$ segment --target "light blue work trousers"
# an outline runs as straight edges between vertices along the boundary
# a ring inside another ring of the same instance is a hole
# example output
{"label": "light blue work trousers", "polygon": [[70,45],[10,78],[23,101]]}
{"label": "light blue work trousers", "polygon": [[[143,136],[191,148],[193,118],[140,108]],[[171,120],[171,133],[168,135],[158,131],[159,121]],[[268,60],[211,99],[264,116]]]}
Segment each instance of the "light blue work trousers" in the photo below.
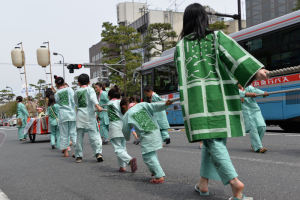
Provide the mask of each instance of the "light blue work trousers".
{"label": "light blue work trousers", "polygon": [[127,165],[129,165],[130,161],[132,158],[128,153],[126,147],[126,141],[124,137],[115,137],[117,138],[113,138],[110,140],[112,145],[114,148],[115,153],[117,157],[119,166],[125,168],[126,168]]}
{"label": "light blue work trousers", "polygon": [[100,120],[100,133],[101,137],[102,137],[106,140],[108,140],[109,136],[109,125],[106,125],[104,122],[104,120]]}
{"label": "light blue work trousers", "polygon": [[150,152],[145,154],[142,154],[143,160],[144,162],[147,166],[149,170],[154,176],[156,178],[160,178],[165,176],[165,174],[162,168],[158,159],[157,152],[155,151]]}
{"label": "light blue work trousers", "polygon": [[67,121],[59,124],[60,138],[60,149],[62,150],[67,149],[70,144],[70,140],[71,140],[74,147],[76,144],[76,135],[77,137],[76,130],[76,122],[74,121]]}
{"label": "light blue work trousers", "polygon": [[200,172],[200,176],[208,179],[217,180],[221,180],[224,185],[228,185],[229,181],[237,177],[238,176],[232,163],[227,149],[226,144],[227,139],[225,138],[221,138],[219,139],[207,139],[203,140],[202,155]]}
{"label": "light blue work trousers", "polygon": [[164,140],[170,138],[170,136],[168,132],[168,129],[161,129],[160,131],[161,133],[162,141],[166,141]]}
{"label": "light blue work trousers", "polygon": [[18,138],[19,140],[23,139],[27,137],[27,135],[28,134],[24,135],[24,128],[26,127],[18,127]]}
{"label": "light blue work trousers", "polygon": [[58,125],[53,126],[51,125],[50,124],[51,133],[50,137],[51,145],[56,146],[56,148],[60,148],[60,134]]}
{"label": "light blue work trousers", "polygon": [[99,154],[97,153],[102,154],[102,141],[100,136],[96,128],[95,129],[91,129],[77,128],[77,141],[75,149],[75,154],[76,158],[79,157],[83,158],[83,146],[84,134],[87,133],[89,138],[89,142],[92,148],[94,155]]}
{"label": "light blue work trousers", "polygon": [[262,142],[262,140],[264,136],[266,130],[266,126],[260,126],[256,127],[251,127],[250,131],[249,132],[251,144],[254,151],[258,151],[259,150],[263,147]]}

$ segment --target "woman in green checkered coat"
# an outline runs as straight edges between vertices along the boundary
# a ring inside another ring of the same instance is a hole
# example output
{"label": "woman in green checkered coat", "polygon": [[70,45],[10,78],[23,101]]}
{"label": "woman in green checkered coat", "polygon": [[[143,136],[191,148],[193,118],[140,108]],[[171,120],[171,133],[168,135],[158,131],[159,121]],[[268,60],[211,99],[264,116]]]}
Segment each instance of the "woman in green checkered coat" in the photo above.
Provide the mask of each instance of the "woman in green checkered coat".
{"label": "woman in green checkered coat", "polygon": [[238,176],[232,163],[226,147],[226,137],[234,137],[243,136],[245,132],[241,108],[239,93],[237,86],[237,80],[244,86],[250,84],[253,79],[267,79],[266,72],[263,68],[263,65],[236,43],[233,39],[229,37],[221,31],[212,31],[208,30],[208,17],[204,8],[200,4],[194,3],[187,7],[184,13],[183,22],[183,29],[181,35],[181,40],[177,43],[174,57],[179,76],[179,86],[182,109],[187,136],[189,141],[192,142],[203,140],[202,159],[200,173],[201,177],[199,183],[195,185],[195,189],[202,195],[209,195],[208,190],[208,179],[221,180],[225,185],[230,183],[233,193],[232,199],[247,199],[243,195],[244,184],[237,178]]}

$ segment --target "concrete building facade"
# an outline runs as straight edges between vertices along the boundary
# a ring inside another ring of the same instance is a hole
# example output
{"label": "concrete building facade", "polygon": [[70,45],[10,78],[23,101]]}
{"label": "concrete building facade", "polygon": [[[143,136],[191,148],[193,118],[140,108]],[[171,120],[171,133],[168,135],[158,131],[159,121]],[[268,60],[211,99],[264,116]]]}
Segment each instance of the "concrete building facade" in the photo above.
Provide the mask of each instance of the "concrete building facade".
{"label": "concrete building facade", "polygon": [[247,27],[249,27],[269,20],[286,14],[292,12],[296,5],[297,1],[298,0],[245,0],[246,2],[246,17]]}
{"label": "concrete building facade", "polygon": [[[239,31],[238,22],[238,20],[227,20],[229,21],[224,21],[224,23],[228,26],[225,31],[228,35],[229,34]],[[242,20],[242,28],[246,28],[246,20]]]}
{"label": "concrete building facade", "polygon": [[[109,71],[106,67],[96,66],[90,66],[90,75],[91,83],[98,82],[98,81],[103,82],[108,81]],[[104,46],[106,46],[108,45],[104,42],[101,41],[89,48],[89,62],[91,63],[98,64],[102,63],[102,58],[103,56],[101,52],[101,48]]]}
{"label": "concrete building facade", "polygon": [[124,25],[126,26],[130,24],[142,16],[144,11],[147,10],[147,6],[145,3],[131,2],[123,2],[118,4],[117,5],[117,23],[120,25]]}

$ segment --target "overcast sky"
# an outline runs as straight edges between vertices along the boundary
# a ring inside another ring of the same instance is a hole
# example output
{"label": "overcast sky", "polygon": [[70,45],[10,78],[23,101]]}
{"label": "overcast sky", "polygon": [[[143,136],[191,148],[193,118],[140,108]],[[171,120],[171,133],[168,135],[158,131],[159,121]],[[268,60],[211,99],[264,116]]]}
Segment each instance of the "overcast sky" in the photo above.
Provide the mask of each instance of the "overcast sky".
{"label": "overcast sky", "polygon": [[[116,7],[117,3],[125,1],[119,0],[17,0],[7,1],[1,0],[0,5],[0,90],[8,86],[12,87],[15,93],[20,94],[21,87],[24,82],[24,77],[20,78],[19,70],[12,66],[10,53],[17,43],[23,41],[27,66],[27,75],[30,83],[36,83],[38,79],[45,79],[49,84],[50,76],[46,79],[45,70],[38,66],[36,58],[36,49],[45,41],[49,41],[51,53],[58,52],[64,55],[66,63],[81,63],[89,61],[88,49],[94,44],[100,41],[101,27],[102,23],[108,21],[113,22],[115,25],[117,20]],[[233,14],[237,12],[237,0],[201,0],[197,1],[191,0],[177,0],[178,10],[183,11],[185,7],[191,3],[197,2],[204,5],[208,5],[220,12]],[[150,9],[174,9],[174,0],[147,0]],[[62,75],[62,65],[54,64],[60,61],[60,56],[52,56],[51,58],[53,65],[53,74]],[[71,83],[74,76],[83,73],[89,73],[89,69],[83,69],[70,75],[66,69],[67,82]],[[144,0],[137,0],[134,2],[147,2]],[[45,69],[49,72],[49,68]],[[245,7],[243,2],[243,8]]]}

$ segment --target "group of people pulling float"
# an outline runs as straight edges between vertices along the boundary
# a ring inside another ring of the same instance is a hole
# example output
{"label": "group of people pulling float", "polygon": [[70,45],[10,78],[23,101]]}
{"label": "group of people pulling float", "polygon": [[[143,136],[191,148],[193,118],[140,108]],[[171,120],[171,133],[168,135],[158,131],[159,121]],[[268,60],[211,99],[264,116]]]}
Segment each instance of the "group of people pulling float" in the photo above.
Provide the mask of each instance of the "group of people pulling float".
{"label": "group of people pulling float", "polygon": [[[195,3],[188,6],[185,10],[183,20],[183,29],[175,50],[174,61],[178,72],[180,97],[186,133],[189,142],[203,142],[200,175],[200,179],[194,188],[201,196],[209,196],[208,184],[210,179],[219,180],[225,185],[230,184],[233,195],[230,200],[249,200],[254,198],[243,195],[244,185],[239,179],[231,160],[226,145],[227,138],[243,136],[248,132],[251,140],[251,147],[255,153],[263,153],[268,150],[261,144],[266,127],[258,105],[254,99],[258,93],[268,97],[267,93],[250,86],[253,80],[260,80],[267,79],[267,71],[262,64],[246,51],[231,38],[221,31],[209,31],[207,13],[202,5]],[[135,98],[131,98],[131,102],[126,98],[121,98],[121,90],[116,85],[109,90],[109,85],[99,83],[95,84],[95,90],[89,84],[89,75],[81,74],[78,78],[79,89],[75,92],[65,85],[64,79],[60,77],[55,77],[57,91],[48,93],[48,105],[47,114],[50,118],[51,130],[51,144],[62,150],[65,157],[68,157],[71,145],[75,151],[76,163],[82,162],[83,156],[83,135],[88,134],[91,147],[98,163],[103,161],[102,144],[106,144],[110,141],[117,157],[120,172],[125,172],[128,165],[134,173],[137,169],[137,160],[129,155],[126,148],[126,140],[128,141],[133,133],[136,140],[140,143],[143,161],[147,166],[152,176],[150,183],[164,183],[165,175],[157,156],[157,151],[163,147],[163,142],[170,144],[169,127],[165,110],[173,101],[161,99],[149,85],[143,89],[150,102],[140,102]],[[22,103],[22,98],[18,97],[18,117],[26,124],[28,113]],[[19,136],[22,132],[23,126],[19,126]],[[100,131],[96,120],[100,119]]]}

